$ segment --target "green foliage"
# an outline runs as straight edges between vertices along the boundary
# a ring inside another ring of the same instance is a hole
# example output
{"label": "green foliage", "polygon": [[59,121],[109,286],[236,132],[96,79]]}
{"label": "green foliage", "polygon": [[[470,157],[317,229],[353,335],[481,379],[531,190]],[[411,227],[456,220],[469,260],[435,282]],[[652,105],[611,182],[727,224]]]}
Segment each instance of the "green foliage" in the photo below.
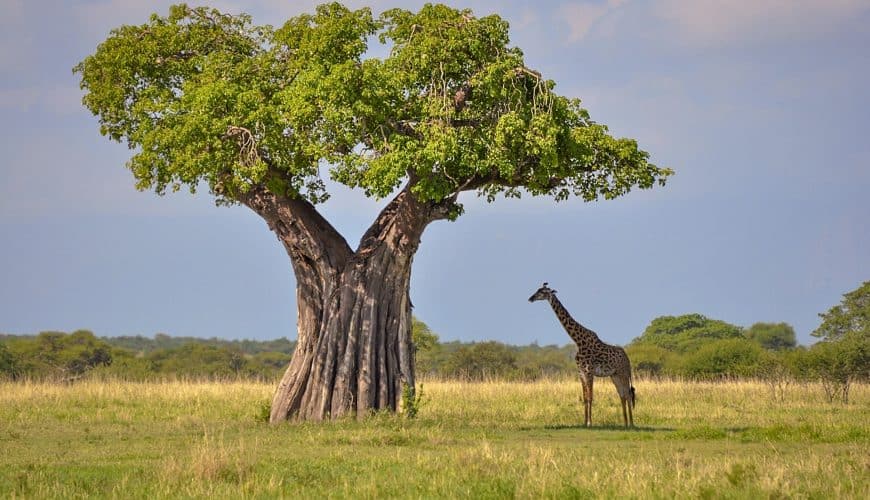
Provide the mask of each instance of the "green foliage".
{"label": "green foliage", "polygon": [[811,334],[822,339],[809,350],[805,363],[806,371],[821,380],[827,397],[831,400],[839,399],[845,403],[849,400],[850,387],[855,381],[870,380],[870,281],[866,281],[857,289],[844,294],[841,304],[835,306],[825,313],[819,315],[822,319],[822,324]]}
{"label": "green foliage", "polygon": [[16,357],[8,349],[5,344],[0,343],[0,379],[5,378],[15,378],[16,370]]}
{"label": "green foliage", "polygon": [[436,356],[435,352],[439,346],[439,337],[422,321],[415,317],[412,317],[412,338],[415,348],[415,367],[418,373],[429,373],[433,368],[434,364],[433,357]]}
{"label": "green foliage", "polygon": [[[784,324],[756,324],[749,328],[745,337],[735,325],[693,314],[677,317],[664,317],[654,320],[643,335],[626,347],[635,374],[644,377],[689,377],[693,378],[748,377],[757,378],[769,385],[776,401],[784,401],[788,387],[795,381],[822,382],[829,398],[848,398],[848,389],[856,381],[869,380],[868,337],[857,332],[848,333],[838,341],[819,342],[810,349],[798,348],[771,350],[761,348],[784,346],[779,340],[791,337],[781,333],[792,331]],[[287,369],[295,342],[283,338],[269,341],[205,339],[158,334],[153,337],[113,337],[97,339],[88,330],[72,333],[44,332],[37,336],[0,335],[0,377],[69,380],[88,375],[129,380],[188,378],[195,379],[276,379]],[[412,335],[416,344],[417,375],[423,379],[504,380],[536,380],[544,378],[576,377],[575,346],[506,345],[495,341],[477,343],[443,342],[423,321],[413,318]],[[760,334],[771,330],[775,333],[768,336]],[[673,351],[661,345],[673,346]]]}
{"label": "green foliage", "polygon": [[678,355],[661,347],[651,344],[645,344],[635,343],[629,345],[625,348],[635,372],[642,375],[656,377],[669,374],[675,371],[673,368],[678,360]]}
{"label": "green foliage", "polygon": [[262,340],[236,339],[230,340],[213,338],[203,338],[180,336],[181,337],[172,336],[162,333],[157,333],[153,338],[138,336],[128,336],[108,337],[103,339],[112,346],[139,353],[147,354],[156,350],[177,348],[183,345],[194,343],[211,345],[239,351],[246,354],[253,355],[264,353],[280,353],[288,356],[292,354],[297,341],[291,341],[284,337],[272,340]]}
{"label": "green foliage", "polygon": [[250,366],[249,362],[241,352],[215,346],[194,343],[190,343],[177,348],[155,351],[145,357],[151,364],[155,373],[170,374],[183,377],[195,377],[224,378],[255,376],[259,373]]}
{"label": "green foliage", "polygon": [[768,350],[782,350],[795,348],[797,345],[796,335],[794,329],[788,324],[783,322],[779,323],[764,323],[760,322],[752,325],[745,332],[745,337],[758,343],[764,348]]}
{"label": "green foliage", "polygon": [[681,362],[682,374],[686,376],[699,378],[752,376],[757,373],[759,364],[764,352],[758,344],[743,338],[726,338],[709,341],[695,351],[685,355]]}
{"label": "green foliage", "polygon": [[111,365],[96,368],[91,372],[94,376],[108,378],[115,378],[124,380],[137,381],[152,380],[160,376],[154,369],[154,365],[145,357],[139,354],[120,348],[114,348],[112,352],[113,360]]}
{"label": "green foliage", "polygon": [[[534,195],[550,195],[559,201],[575,194],[587,201],[623,195],[635,187],[645,188],[664,183],[672,171],[652,165],[634,140],[611,137],[606,126],[593,122],[578,100],[556,95],[554,82],[527,68],[520,49],[509,45],[508,23],[496,15],[475,18],[470,11],[427,3],[418,13],[392,8],[376,20],[368,8],[353,11],[335,3],[318,6],[314,13],[294,17],[279,28],[253,25],[248,15],[226,15],[214,9],[174,5],[166,16],[153,15],[147,24],[119,27],[73,70],[80,75],[84,105],[98,117],[103,134],[135,150],[128,164],[140,188],[163,192],[186,186],[192,191],[204,182],[222,203],[232,203],[254,186],[319,203],[328,197],[318,167],[326,162],[334,180],[376,197],[386,197],[406,179],[412,180],[414,193],[423,200],[443,201],[464,190],[475,190],[491,199],[497,195],[519,196],[521,188]],[[363,57],[374,34],[389,49],[387,57]]]}
{"label": "green foliage", "polygon": [[7,342],[5,348],[8,366],[7,375],[13,378],[48,378],[61,381],[75,380],[94,368],[111,364],[112,360],[111,347],[103,341],[96,338],[89,330],[79,330],[70,334],[50,331],[42,332],[34,338],[18,338]]}
{"label": "green foliage", "polygon": [[269,368],[276,370],[278,372],[283,372],[287,367],[293,354],[287,354],[283,352],[267,352],[259,352],[246,358],[254,365],[261,365],[264,369]]}
{"label": "green foliage", "polygon": [[540,346],[533,344],[526,346],[511,346],[516,354],[516,359],[517,370],[515,378],[519,380],[536,380],[540,378],[549,378],[565,376],[573,376],[578,372],[574,358],[576,351],[576,346],[572,344],[561,346],[552,345],[548,346]]}
{"label": "green foliage", "polygon": [[[539,346],[535,344],[524,346],[512,346],[493,341],[481,343],[437,342],[437,335],[433,333],[436,340],[433,344],[426,344],[426,349],[417,349],[417,376],[454,379],[461,378],[478,380],[488,378],[519,380],[534,380],[544,377],[571,376],[577,372],[574,357],[576,350],[575,345],[557,346]],[[418,331],[429,332],[428,328]]]}
{"label": "green foliage", "polygon": [[870,337],[870,281],[865,281],[859,288],[845,294],[841,304],[835,306],[825,313],[819,314],[822,319],[822,323],[811,335],[826,340],[837,340],[850,332],[854,332],[865,337]]}
{"label": "green foliage", "polygon": [[507,346],[501,343],[493,341],[488,341],[461,347],[454,352],[448,359],[443,368],[444,372],[466,380],[484,380],[494,378],[508,378],[516,375],[517,369],[517,358],[514,352]]}
{"label": "green foliage", "polygon": [[[265,351],[268,347],[277,346],[285,350],[288,342],[285,338],[272,341],[225,341],[217,339],[195,339],[191,343],[187,337],[175,338],[159,333],[154,340],[140,337],[125,337],[98,339],[89,331],[82,330],[69,334],[58,332],[43,332],[36,336],[0,336],[0,377],[60,380],[72,380],[88,375],[134,380],[181,377],[192,378],[275,378],[288,366],[290,355],[280,351]],[[132,340],[140,350],[136,351],[114,345],[129,345]],[[254,354],[245,353],[235,346],[243,346]],[[170,347],[155,347],[163,344]]]}
{"label": "green foliage", "polygon": [[774,401],[784,402],[786,398],[786,388],[796,381],[806,381],[811,379],[805,366],[807,353],[803,347],[785,350],[765,350],[760,358],[755,375],[769,385]]}
{"label": "green foliage", "polygon": [[419,389],[416,389],[408,383],[403,386],[402,399],[402,411],[405,417],[409,419],[413,419],[416,418],[420,411],[428,402],[428,400],[425,396],[423,388],[423,384],[420,384]]}
{"label": "green foliage", "polygon": [[678,316],[662,316],[653,320],[640,337],[633,340],[632,344],[651,344],[670,351],[684,353],[692,351],[712,340],[735,338],[743,338],[743,333],[740,327],[718,320],[711,319],[697,313]]}
{"label": "green foliage", "polygon": [[422,321],[415,317],[412,317],[412,338],[417,352],[424,352],[432,350],[439,343],[439,338],[437,334],[431,331],[431,329]]}
{"label": "green foliage", "polygon": [[256,413],[254,417],[256,422],[265,423],[269,423],[271,414],[271,399],[262,400],[256,408]]}
{"label": "green foliage", "polygon": [[826,340],[817,343],[810,348],[805,363],[806,368],[813,377],[821,380],[827,397],[831,401],[838,399],[847,404],[849,400],[849,391],[852,384],[857,381],[870,381],[870,336],[857,331],[851,331],[845,333],[836,340]]}

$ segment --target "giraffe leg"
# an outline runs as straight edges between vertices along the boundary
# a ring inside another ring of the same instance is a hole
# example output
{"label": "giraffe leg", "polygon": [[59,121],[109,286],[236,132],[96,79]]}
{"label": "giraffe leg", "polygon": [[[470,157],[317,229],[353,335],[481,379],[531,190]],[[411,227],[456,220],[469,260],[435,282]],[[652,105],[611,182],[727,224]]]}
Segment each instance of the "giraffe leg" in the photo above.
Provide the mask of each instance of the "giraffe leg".
{"label": "giraffe leg", "polygon": [[633,418],[631,418],[631,403],[630,398],[632,397],[630,383],[628,378],[621,375],[613,375],[611,378],[617,390],[621,403],[624,422],[625,427],[629,427],[630,423],[633,427]]}
{"label": "giraffe leg", "polygon": [[587,388],[588,395],[586,399],[587,410],[586,415],[586,421],[585,425],[588,427],[592,427],[592,414],[593,392],[593,383],[594,379],[592,375],[588,375]]}
{"label": "giraffe leg", "polygon": [[627,412],[627,402],[625,398],[622,397],[620,398],[621,402],[622,410],[624,421],[624,426],[627,427],[629,426],[629,422]]}
{"label": "giraffe leg", "polygon": [[582,392],[581,393],[584,410],[584,425],[589,425],[585,423],[588,422],[588,418],[589,418],[588,414],[587,395],[587,383],[585,378],[581,375],[580,379],[582,388]]}

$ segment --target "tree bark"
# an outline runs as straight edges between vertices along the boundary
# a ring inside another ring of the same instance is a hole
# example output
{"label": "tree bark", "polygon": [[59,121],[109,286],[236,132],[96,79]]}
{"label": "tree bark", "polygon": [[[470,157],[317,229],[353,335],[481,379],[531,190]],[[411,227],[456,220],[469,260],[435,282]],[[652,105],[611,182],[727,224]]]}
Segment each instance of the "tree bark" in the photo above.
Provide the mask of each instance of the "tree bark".
{"label": "tree bark", "polygon": [[382,211],[364,235],[356,252],[351,251],[343,237],[305,200],[277,196],[264,189],[253,189],[239,198],[242,202],[264,218],[287,250],[297,279],[297,347],[273,397],[270,420],[274,423],[290,419],[319,421],[354,414],[360,417],[377,410],[397,411],[404,385],[414,387],[414,349],[411,337],[411,306],[409,291],[412,262],[423,232],[430,222],[447,217],[453,199],[438,203],[422,203],[412,194],[409,183]]}

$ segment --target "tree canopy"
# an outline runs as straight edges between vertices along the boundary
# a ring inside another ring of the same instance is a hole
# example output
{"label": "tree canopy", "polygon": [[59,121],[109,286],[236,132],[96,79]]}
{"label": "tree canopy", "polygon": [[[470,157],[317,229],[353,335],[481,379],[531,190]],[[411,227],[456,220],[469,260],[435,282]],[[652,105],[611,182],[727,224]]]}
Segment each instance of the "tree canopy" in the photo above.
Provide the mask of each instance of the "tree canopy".
{"label": "tree canopy", "polygon": [[[233,203],[253,186],[267,186],[271,192],[321,202],[328,197],[320,169],[328,167],[332,179],[378,198],[389,196],[405,181],[412,181],[412,192],[422,201],[449,200],[461,191],[475,190],[491,199],[498,195],[519,196],[522,189],[534,195],[550,195],[559,201],[575,194],[586,200],[616,197],[634,188],[663,184],[672,171],[652,165],[634,140],[613,138],[605,126],[594,122],[578,100],[555,94],[555,83],[526,66],[521,49],[509,45],[508,23],[496,15],[475,18],[470,11],[428,4],[417,13],[395,8],[375,18],[367,7],[355,11],[333,2],[317,7],[315,13],[294,17],[278,28],[254,25],[248,15],[230,15],[205,7],[172,6],[167,17],[153,15],[147,24],[116,28],[98,49],[74,68],[86,93],[83,102],[99,119],[102,133],[136,151],[128,163],[140,189],[152,189],[159,193],[186,187],[193,191],[205,183],[221,203]],[[369,41],[376,37],[389,53],[384,57],[369,56]],[[454,204],[452,217],[462,209]]]}
{"label": "tree canopy", "polygon": [[9,346],[0,344],[0,373],[8,374],[12,378],[32,376],[36,374],[57,380],[72,380],[81,376],[95,367],[109,365],[112,361],[111,347],[103,340],[96,338],[93,333],[87,330],[78,330],[69,334],[62,332],[48,331],[42,332],[31,341],[15,343]]}
{"label": "tree canopy", "polygon": [[747,338],[755,341],[767,350],[777,350],[790,349],[797,346],[796,334],[793,327],[787,323],[768,323],[758,322],[749,327],[744,333]]}
{"label": "tree canopy", "polygon": [[678,316],[663,316],[656,318],[648,325],[643,334],[632,341],[634,345],[647,344],[654,345],[670,351],[687,352],[698,348],[702,344],[712,340],[734,338],[743,338],[742,328],[720,320],[712,319],[700,314],[695,313]]}
{"label": "tree canopy", "polygon": [[731,338],[716,339],[702,344],[694,351],[687,354],[681,362],[681,370],[682,374],[692,377],[731,376],[751,376],[756,373],[763,354],[762,348],[756,343],[744,338],[735,337]]}
{"label": "tree canopy", "polygon": [[821,324],[811,335],[827,340],[837,340],[851,332],[870,339],[870,281],[865,281],[859,288],[844,294],[842,302],[824,313],[818,314],[822,320]]}

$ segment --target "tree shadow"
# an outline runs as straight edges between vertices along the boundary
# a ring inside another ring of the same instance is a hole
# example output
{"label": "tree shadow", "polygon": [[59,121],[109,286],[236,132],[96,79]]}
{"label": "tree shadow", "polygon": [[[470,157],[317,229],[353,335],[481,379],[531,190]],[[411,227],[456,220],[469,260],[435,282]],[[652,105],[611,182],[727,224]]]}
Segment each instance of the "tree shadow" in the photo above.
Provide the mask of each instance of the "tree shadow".
{"label": "tree shadow", "polygon": [[738,434],[743,433],[751,429],[753,429],[753,427],[743,426],[745,427],[727,427],[723,429],[725,431],[729,433],[731,433]]}

